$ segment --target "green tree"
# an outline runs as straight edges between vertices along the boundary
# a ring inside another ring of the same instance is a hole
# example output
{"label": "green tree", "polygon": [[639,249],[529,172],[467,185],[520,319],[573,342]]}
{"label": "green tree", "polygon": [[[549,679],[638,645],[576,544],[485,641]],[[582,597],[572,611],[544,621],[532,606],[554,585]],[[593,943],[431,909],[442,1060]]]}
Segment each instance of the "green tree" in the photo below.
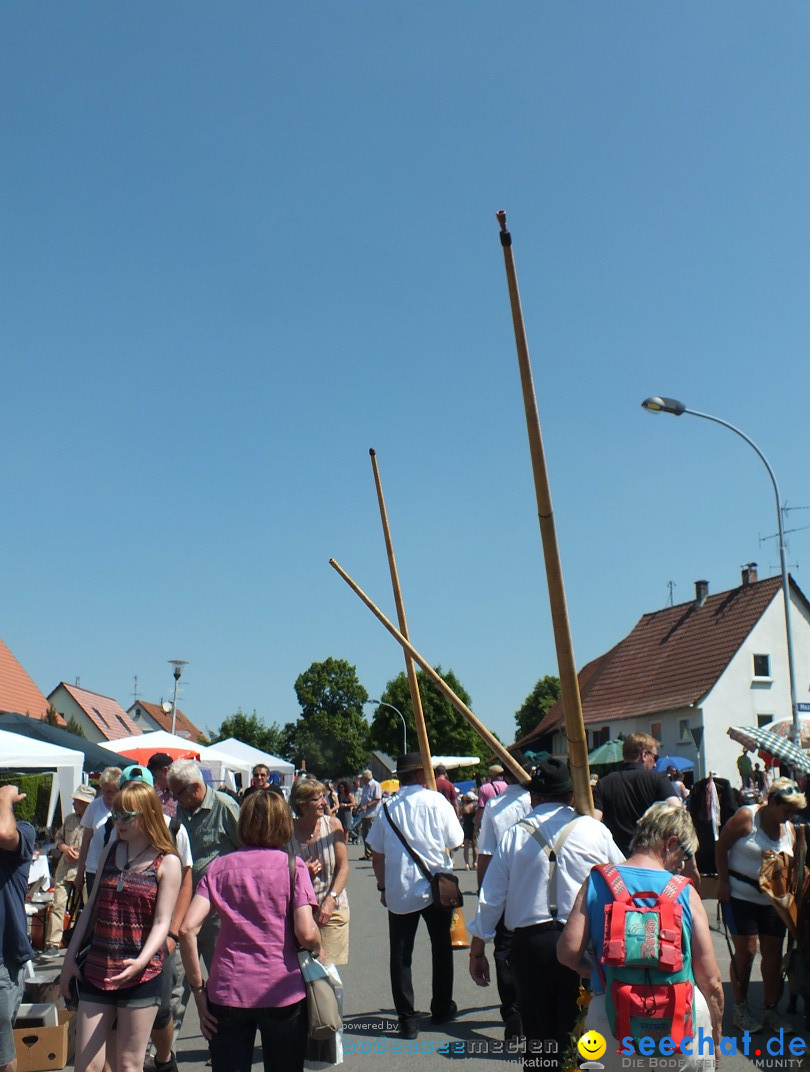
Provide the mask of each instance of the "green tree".
{"label": "green tree", "polygon": [[[476,732],[443,694],[434,686],[422,671],[417,671],[417,680],[431,752],[436,755],[480,755],[483,745]],[[397,713],[381,705],[373,718],[370,737],[372,746],[395,756],[401,753],[403,740],[402,722]],[[410,691],[406,674],[402,672],[387,684],[380,698],[383,703],[388,703],[403,713],[407,727],[408,751],[417,751],[418,747]],[[472,703],[470,696],[451,669],[445,673],[439,665],[434,669],[469,708]]]}
{"label": "green tree", "polygon": [[555,676],[547,675],[538,681],[532,691],[515,714],[516,728],[516,739],[520,739],[532,732],[560,696],[560,680]]}
{"label": "green tree", "polygon": [[60,727],[60,717],[53,705],[49,705],[45,715],[43,717],[42,721],[52,726],[56,727]]}
{"label": "green tree", "polygon": [[294,686],[302,712],[298,720],[287,724],[282,732],[288,757],[299,766],[305,763],[308,769],[324,776],[337,776],[353,772],[365,766],[368,749],[368,726],[362,709],[369,695],[358,679],[356,668],[346,661],[329,657],[323,662],[315,662],[297,678]]}
{"label": "green tree", "polygon": [[260,719],[255,709],[251,716],[246,715],[240,707],[234,714],[225,719],[216,733],[211,736],[212,744],[233,738],[267,753],[285,759],[289,757],[282,751],[285,741],[283,730],[276,724],[269,725]]}
{"label": "green tree", "polygon": [[74,716],[71,716],[65,727],[67,731],[81,738],[86,738],[84,731]]}

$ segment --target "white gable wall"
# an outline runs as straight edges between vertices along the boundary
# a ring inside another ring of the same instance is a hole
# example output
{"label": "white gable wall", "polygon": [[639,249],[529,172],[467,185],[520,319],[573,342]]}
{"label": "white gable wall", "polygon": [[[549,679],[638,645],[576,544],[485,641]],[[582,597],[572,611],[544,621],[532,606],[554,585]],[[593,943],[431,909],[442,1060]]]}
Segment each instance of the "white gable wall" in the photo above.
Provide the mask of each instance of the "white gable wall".
{"label": "white gable wall", "polygon": [[[738,778],[736,762],[742,748],[727,736],[728,726],[756,726],[760,722],[791,718],[791,707],[782,593],[780,589],[702,703],[696,707],[586,725],[589,734],[609,724],[611,738],[626,737],[633,732],[652,733],[653,724],[660,723],[661,754],[673,754],[691,759],[696,763],[695,778],[703,776],[713,769],[736,785]],[[810,617],[803,603],[792,592],[791,617],[797,685],[797,702],[810,704]],[[699,763],[693,740],[682,737],[680,731],[681,721],[689,719],[689,727],[705,727]],[[769,679],[754,678],[754,654],[770,656],[770,673]],[[568,755],[564,728],[554,733],[553,753],[557,755]]]}
{"label": "white gable wall", "polygon": [[[726,670],[703,702],[705,725],[707,767],[730,779],[734,785],[738,779],[736,761],[742,747],[729,738],[726,732],[729,726],[755,726],[762,722],[792,718],[783,601],[780,589],[729,664]],[[808,672],[810,665],[810,621],[802,604],[793,594],[791,600],[791,618],[797,681],[797,700],[801,703],[810,702],[810,688]],[[770,659],[770,677],[766,679],[754,677],[754,654],[768,655]]]}

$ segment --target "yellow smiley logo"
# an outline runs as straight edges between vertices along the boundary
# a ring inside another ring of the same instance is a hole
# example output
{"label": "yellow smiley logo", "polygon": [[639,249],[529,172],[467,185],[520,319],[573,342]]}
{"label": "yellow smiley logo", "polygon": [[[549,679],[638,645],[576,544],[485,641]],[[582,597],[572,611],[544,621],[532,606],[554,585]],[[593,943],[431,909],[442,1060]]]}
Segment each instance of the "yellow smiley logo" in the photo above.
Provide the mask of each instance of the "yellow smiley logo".
{"label": "yellow smiley logo", "polygon": [[597,1060],[603,1056],[606,1051],[606,1040],[601,1034],[593,1030],[591,1030],[582,1035],[577,1044],[577,1048],[581,1056],[587,1060]]}

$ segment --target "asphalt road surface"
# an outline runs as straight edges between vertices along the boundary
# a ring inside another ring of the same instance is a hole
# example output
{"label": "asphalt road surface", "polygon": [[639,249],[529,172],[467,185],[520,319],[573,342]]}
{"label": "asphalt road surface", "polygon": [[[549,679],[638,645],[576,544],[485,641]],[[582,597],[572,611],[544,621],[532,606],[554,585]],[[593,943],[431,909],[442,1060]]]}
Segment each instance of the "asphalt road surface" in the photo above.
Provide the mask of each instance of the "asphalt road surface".
{"label": "asphalt road surface", "polygon": [[[455,997],[460,1013],[454,1022],[435,1028],[426,1013],[417,1042],[399,1040],[389,981],[386,911],[380,904],[370,863],[359,860],[359,849],[350,846],[351,876],[348,890],[351,908],[351,962],[339,970],[344,983],[345,1054],[342,1068],[347,1072],[375,1072],[384,1065],[386,1072],[432,1072],[453,1062],[463,1062],[466,1072],[501,1072],[522,1067],[522,1056],[506,1049],[494,982],[489,988],[477,988],[468,975],[468,950],[456,950]],[[181,1072],[206,1072],[207,1044],[200,1034],[193,1000],[176,1049]],[[752,1061],[741,1054],[721,1057],[721,1072],[742,1072],[756,1064],[764,1068],[810,1072],[810,1060],[770,1055],[765,1051],[766,1035],[752,1036],[752,1047],[759,1046],[764,1052]],[[430,1010],[430,954],[426,928],[420,924],[414,955],[414,986],[418,1008]],[[729,958],[724,935],[716,920],[716,901],[706,901],[717,954],[724,980],[729,979]],[[476,901],[476,881],[474,872],[457,871],[465,897],[464,915],[468,921],[473,917]],[[749,997],[754,1008],[761,1003],[763,993],[756,959]],[[725,1035],[736,1036],[731,1024],[733,1005],[729,986],[726,982]],[[645,1068],[678,1067],[635,1061],[627,1065],[628,1072]],[[810,1037],[803,1030],[803,1016],[789,1017],[810,1048]],[[262,1069],[261,1050],[255,1049],[254,1070]]]}

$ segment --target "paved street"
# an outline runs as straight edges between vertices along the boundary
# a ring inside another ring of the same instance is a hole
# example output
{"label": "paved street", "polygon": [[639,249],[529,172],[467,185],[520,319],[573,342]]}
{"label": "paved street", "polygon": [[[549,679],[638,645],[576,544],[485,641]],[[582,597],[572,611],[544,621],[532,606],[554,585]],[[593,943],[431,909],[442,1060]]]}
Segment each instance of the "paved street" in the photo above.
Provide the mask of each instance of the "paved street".
{"label": "paved street", "polygon": [[[504,1053],[495,986],[482,990],[473,985],[467,971],[467,950],[457,950],[455,996],[461,1013],[455,1022],[434,1029],[426,1016],[418,1043],[401,1043],[397,1036],[397,1019],[392,1007],[387,964],[387,924],[385,911],[380,905],[370,864],[357,860],[358,849],[350,848],[352,874],[349,886],[351,906],[351,962],[341,972],[345,987],[346,1054],[343,1067],[348,1072],[376,1072],[382,1060],[389,1072],[404,1072],[417,1068],[434,1070],[440,1062],[466,1060],[471,1072],[489,1072],[519,1066],[517,1055]],[[207,1046],[200,1034],[193,1002],[178,1044],[178,1059],[183,1072],[206,1072]],[[415,993],[421,1009],[430,1008],[429,945],[425,928],[420,926],[414,958]],[[707,901],[707,907],[712,925],[717,955],[725,980],[729,979],[727,946],[716,922],[716,901]],[[465,918],[469,920],[474,912],[476,882],[473,872],[458,871],[465,897]],[[810,1062],[776,1058],[765,1054],[755,1062],[762,1067],[777,1069],[810,1070]],[[740,1072],[752,1068],[752,1061],[740,1055],[722,1057],[722,1072]],[[761,987],[757,959],[751,991],[752,1005],[761,1002]],[[725,1034],[732,1036],[730,987],[726,984]],[[261,1069],[261,1056],[257,1049],[254,1069]],[[754,1036],[754,1044],[764,1045],[765,1035]],[[793,1017],[797,1029],[802,1029],[803,1017]],[[409,1045],[412,1052],[401,1052]]]}

